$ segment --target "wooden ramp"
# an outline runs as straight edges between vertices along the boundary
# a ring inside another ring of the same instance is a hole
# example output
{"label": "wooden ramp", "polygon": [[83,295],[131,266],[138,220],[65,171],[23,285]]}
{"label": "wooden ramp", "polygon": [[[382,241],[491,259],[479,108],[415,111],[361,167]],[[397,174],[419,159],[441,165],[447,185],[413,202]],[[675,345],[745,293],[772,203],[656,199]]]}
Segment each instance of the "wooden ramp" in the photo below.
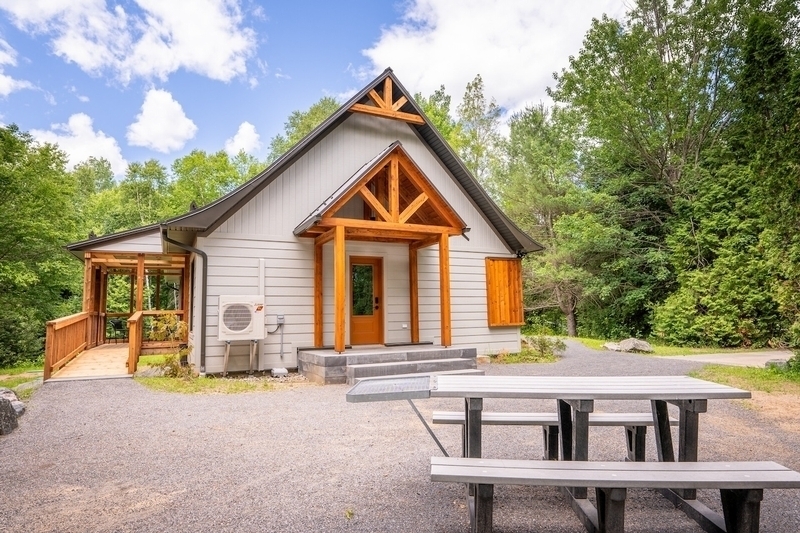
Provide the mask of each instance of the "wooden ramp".
{"label": "wooden ramp", "polygon": [[117,378],[132,377],[128,372],[127,365],[129,344],[106,344],[86,350],[58,371],[47,381],[54,381]]}

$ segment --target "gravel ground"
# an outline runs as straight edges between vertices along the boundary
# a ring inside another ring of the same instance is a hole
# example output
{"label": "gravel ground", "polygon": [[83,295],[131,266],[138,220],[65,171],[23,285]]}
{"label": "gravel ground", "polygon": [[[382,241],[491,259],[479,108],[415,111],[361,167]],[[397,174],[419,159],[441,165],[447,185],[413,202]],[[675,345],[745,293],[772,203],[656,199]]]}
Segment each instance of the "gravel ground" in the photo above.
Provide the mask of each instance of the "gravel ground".
{"label": "gravel ground", "polygon": [[[406,402],[346,404],[346,386],[300,386],[276,392],[229,395],[180,395],[150,391],[131,380],[48,383],[32,397],[18,430],[0,439],[0,531],[59,532],[111,531],[228,532],[398,531],[463,532],[468,530],[463,485],[430,482],[429,458],[440,453]],[[700,460],[773,460],[800,470],[800,438],[796,427],[779,426],[745,401],[709,401],[709,412],[701,416]],[[661,375],[686,373],[698,363],[594,351],[572,342],[560,362],[547,365],[484,365],[487,374],[570,375]],[[584,530],[557,489],[503,486],[496,488],[495,529],[498,533],[522,532],[579,533]],[[701,532],[700,528],[653,490],[631,490],[626,507],[626,531],[656,533]],[[540,428],[487,427],[484,431],[485,457],[541,457],[542,449]],[[762,507],[761,531],[779,533],[800,532],[800,490],[766,490]],[[622,428],[591,428],[590,460],[620,460],[626,455]],[[485,400],[485,410],[553,410],[552,401]],[[461,401],[454,399],[417,400],[416,404],[429,420],[433,409],[461,409]],[[456,426],[436,426],[435,431],[452,455],[460,448],[460,434]],[[648,402],[596,402],[596,411],[650,410]],[[717,492],[700,490],[700,499],[719,511]],[[648,433],[648,460],[656,459],[652,431]]]}

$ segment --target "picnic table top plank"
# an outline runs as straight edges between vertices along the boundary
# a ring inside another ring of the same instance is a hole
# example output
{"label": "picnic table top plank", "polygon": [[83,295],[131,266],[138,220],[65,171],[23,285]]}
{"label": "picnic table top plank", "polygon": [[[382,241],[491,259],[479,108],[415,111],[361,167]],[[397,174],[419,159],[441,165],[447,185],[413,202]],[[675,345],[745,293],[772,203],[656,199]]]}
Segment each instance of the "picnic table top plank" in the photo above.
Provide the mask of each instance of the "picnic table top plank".
{"label": "picnic table top plank", "polygon": [[751,398],[751,393],[747,391],[686,376],[600,376],[577,377],[553,376],[453,376],[441,375],[433,378],[431,397],[482,397],[547,399],[596,400],[609,399],[678,400]]}

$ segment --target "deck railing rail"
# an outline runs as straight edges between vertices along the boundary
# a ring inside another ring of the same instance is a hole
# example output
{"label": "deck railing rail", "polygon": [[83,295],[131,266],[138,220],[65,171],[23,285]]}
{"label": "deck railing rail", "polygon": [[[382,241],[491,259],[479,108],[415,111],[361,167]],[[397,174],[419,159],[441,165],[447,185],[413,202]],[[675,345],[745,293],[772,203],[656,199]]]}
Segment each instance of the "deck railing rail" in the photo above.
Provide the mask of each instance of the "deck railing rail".
{"label": "deck railing rail", "polygon": [[84,350],[88,343],[90,321],[92,314],[88,312],[82,312],[46,322],[46,336],[43,380],[49,379],[52,374],[65,365]]}

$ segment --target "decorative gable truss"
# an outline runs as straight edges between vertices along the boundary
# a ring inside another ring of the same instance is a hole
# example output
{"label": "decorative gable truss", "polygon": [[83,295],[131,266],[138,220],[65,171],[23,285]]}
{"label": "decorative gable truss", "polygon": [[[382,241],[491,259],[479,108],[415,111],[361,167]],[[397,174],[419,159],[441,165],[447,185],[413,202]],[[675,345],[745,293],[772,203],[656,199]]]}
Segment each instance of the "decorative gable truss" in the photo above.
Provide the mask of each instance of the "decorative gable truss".
{"label": "decorative gable truss", "polygon": [[395,101],[393,99],[393,86],[391,77],[387,76],[384,81],[382,93],[378,93],[375,89],[371,89],[367,94],[368,98],[362,102],[355,103],[349,109],[350,111],[364,113],[391,119],[399,120],[419,125],[425,124],[423,117],[415,113],[402,112],[401,109],[408,101],[406,97],[402,96]]}
{"label": "decorative gable truss", "polygon": [[[350,240],[367,240],[387,242],[407,242],[417,249],[438,243],[440,235],[462,235],[466,225],[445,200],[406,153],[398,141],[390,146],[374,163],[366,165],[334,194],[330,204],[322,206],[294,231],[298,236],[315,237],[318,244],[332,240],[335,227],[344,227],[346,238]],[[357,195],[363,200],[363,215],[359,218],[354,218],[351,212],[341,215],[344,207]]]}

